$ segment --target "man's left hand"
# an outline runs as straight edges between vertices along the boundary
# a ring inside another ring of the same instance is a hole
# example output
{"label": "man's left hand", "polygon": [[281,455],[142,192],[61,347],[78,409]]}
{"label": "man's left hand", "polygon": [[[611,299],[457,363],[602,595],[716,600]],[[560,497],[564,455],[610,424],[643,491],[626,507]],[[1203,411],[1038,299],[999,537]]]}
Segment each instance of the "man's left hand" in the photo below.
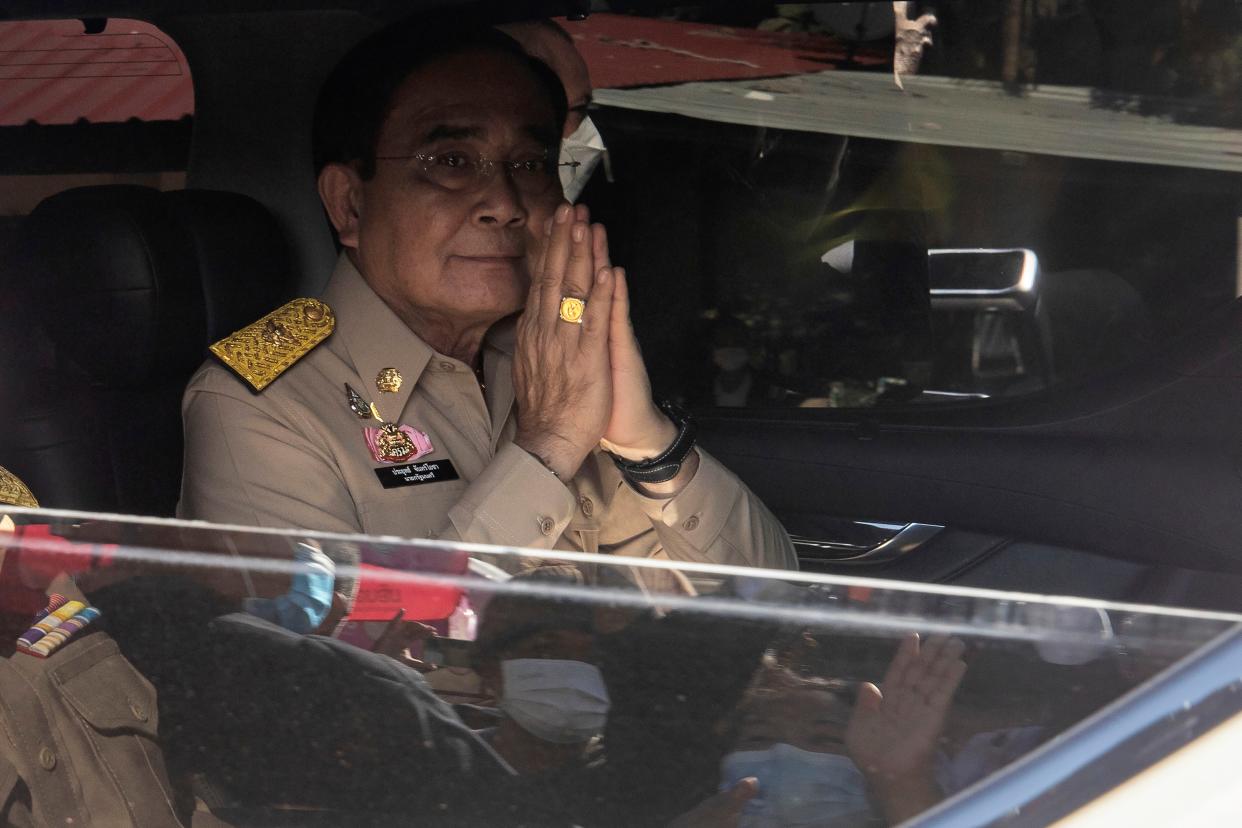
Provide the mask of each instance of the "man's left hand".
{"label": "man's left hand", "polygon": [[[642,460],[658,456],[671,445],[677,434],[675,426],[654,404],[650,382],[631,321],[627,279],[624,268],[614,268],[615,278],[609,336],[609,350],[613,391],[612,411],[605,432],[602,445],[608,450],[630,460]],[[593,228],[593,244],[596,263],[611,267],[606,230],[597,223]],[[586,207],[579,205],[578,209],[585,212]]]}
{"label": "man's left hand", "polygon": [[[654,403],[649,377],[632,324],[627,275],[623,267],[615,267],[609,338],[609,358],[612,377],[612,409],[601,444],[605,450],[629,460],[639,461],[654,458],[669,448],[677,437],[677,428]],[[665,483],[644,485],[647,494],[659,497],[671,497],[680,491],[693,477],[698,465],[697,453],[691,453],[677,477]],[[593,252],[597,266],[611,267],[607,236],[604,226],[597,223],[592,226]],[[576,205],[583,220],[589,219],[586,206]]]}

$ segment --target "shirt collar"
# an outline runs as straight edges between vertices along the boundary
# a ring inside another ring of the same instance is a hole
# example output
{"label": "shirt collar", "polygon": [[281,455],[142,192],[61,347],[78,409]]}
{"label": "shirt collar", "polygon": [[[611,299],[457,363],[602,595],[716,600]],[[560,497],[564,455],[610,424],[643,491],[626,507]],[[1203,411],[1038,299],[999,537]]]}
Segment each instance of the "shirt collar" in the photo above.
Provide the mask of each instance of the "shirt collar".
{"label": "shirt collar", "polygon": [[509,356],[514,354],[516,339],[516,315],[501,320],[492,326],[485,336],[484,342],[485,346],[493,348]]}
{"label": "shirt collar", "polygon": [[[334,339],[339,339],[365,387],[356,389],[367,401],[374,402],[384,420],[395,423],[399,420],[411,393],[436,352],[413,332],[373,290],[343,251],[324,292],[324,301],[333,309],[337,320]],[[389,368],[395,369],[403,379],[397,392],[380,392],[375,381],[380,372]]]}
{"label": "shirt collar", "polygon": [[[341,343],[364,386],[356,389],[368,402],[374,402],[384,420],[395,423],[399,420],[412,391],[429,365],[436,359],[445,359],[413,332],[373,290],[346,254],[342,251],[322,297],[334,311],[337,322],[333,339]],[[511,378],[496,376],[497,371],[507,374],[511,367],[507,359],[487,369],[489,386],[500,392],[496,399],[487,399],[496,419],[496,432],[507,417],[512,400]],[[516,317],[509,317],[497,323],[486,334],[484,345],[508,357],[514,353],[516,338]],[[398,392],[380,392],[376,384],[377,375],[386,368],[395,368],[403,378]]]}

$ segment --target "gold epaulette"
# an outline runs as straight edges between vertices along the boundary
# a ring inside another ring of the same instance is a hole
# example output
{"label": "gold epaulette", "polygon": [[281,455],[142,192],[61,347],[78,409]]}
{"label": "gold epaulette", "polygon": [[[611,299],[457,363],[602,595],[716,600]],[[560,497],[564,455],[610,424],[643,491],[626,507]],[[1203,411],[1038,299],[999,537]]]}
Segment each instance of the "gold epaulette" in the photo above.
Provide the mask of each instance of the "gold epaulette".
{"label": "gold epaulette", "polygon": [[288,303],[246,327],[210,346],[212,352],[259,393],[285,371],[327,338],[334,331],[335,319],[332,308],[317,299],[300,298]]}
{"label": "gold epaulette", "polygon": [[0,466],[0,505],[8,505],[26,508],[39,508],[39,504],[27,486],[15,475]]}

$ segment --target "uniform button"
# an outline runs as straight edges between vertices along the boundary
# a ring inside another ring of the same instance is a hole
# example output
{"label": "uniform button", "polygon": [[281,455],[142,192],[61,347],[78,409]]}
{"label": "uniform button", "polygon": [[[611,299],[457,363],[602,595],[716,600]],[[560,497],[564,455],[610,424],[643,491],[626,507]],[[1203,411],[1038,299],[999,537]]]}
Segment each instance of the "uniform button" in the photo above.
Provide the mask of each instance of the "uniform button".
{"label": "uniform button", "polygon": [[592,500],[589,497],[583,496],[580,499],[580,507],[583,514],[587,517],[593,516],[594,510],[594,505]]}
{"label": "uniform button", "polygon": [[440,369],[447,372],[452,372],[456,370],[454,364],[447,361],[443,361],[439,363]]}
{"label": "uniform button", "polygon": [[694,531],[699,525],[700,521],[698,515],[692,515],[684,521],[683,528],[687,531]]}
{"label": "uniform button", "polygon": [[539,519],[539,528],[542,534],[546,536],[551,535],[555,527],[555,521],[551,518],[547,516],[541,516]]}
{"label": "uniform button", "polygon": [[39,752],[39,763],[46,771],[51,771],[56,767],[57,761],[55,753],[49,747],[43,747]]}
{"label": "uniform button", "polygon": [[144,722],[148,721],[148,715],[147,711],[143,705],[137,702],[131,702],[130,707],[130,711],[137,721]]}

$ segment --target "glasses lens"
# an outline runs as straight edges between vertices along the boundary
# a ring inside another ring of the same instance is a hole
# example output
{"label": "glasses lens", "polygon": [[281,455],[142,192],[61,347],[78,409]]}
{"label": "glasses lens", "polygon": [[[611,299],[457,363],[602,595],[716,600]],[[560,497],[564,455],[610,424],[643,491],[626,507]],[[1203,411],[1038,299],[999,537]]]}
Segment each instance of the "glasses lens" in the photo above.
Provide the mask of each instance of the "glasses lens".
{"label": "glasses lens", "polygon": [[424,173],[431,182],[446,189],[459,190],[469,188],[477,182],[482,160],[475,154],[459,151],[451,151],[422,158]]}
{"label": "glasses lens", "polygon": [[475,154],[461,151],[451,151],[434,155],[418,156],[425,176],[431,183],[449,190],[465,190],[482,185],[491,179],[501,167],[506,169],[515,187],[522,193],[536,195],[546,192],[557,180],[555,157],[549,153],[542,153],[503,163],[494,163]]}
{"label": "glasses lens", "polygon": [[513,161],[509,165],[510,173],[515,185],[521,192],[534,195],[542,194],[550,188],[557,179],[557,171],[555,161],[555,156],[548,152]]}

